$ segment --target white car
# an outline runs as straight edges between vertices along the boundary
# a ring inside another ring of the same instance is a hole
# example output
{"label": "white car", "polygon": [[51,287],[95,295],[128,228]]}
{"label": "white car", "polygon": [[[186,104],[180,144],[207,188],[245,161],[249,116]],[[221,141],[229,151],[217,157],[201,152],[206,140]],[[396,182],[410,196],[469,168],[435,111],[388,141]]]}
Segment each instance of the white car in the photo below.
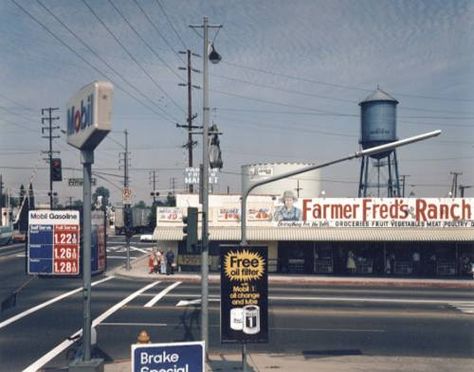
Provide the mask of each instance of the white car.
{"label": "white car", "polygon": [[144,234],[140,235],[140,241],[143,242],[154,242],[156,241],[153,236],[153,234]]}

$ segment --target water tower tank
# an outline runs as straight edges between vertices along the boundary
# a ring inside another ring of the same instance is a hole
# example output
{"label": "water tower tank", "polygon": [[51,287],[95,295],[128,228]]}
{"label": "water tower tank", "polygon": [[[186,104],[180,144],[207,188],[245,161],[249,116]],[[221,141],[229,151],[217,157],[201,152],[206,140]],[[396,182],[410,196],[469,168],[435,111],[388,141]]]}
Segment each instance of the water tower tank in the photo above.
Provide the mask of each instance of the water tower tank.
{"label": "water tower tank", "polygon": [[[364,149],[392,142],[397,140],[396,131],[396,106],[399,102],[381,89],[377,87],[376,91],[359,103],[361,107],[361,137],[359,142]],[[371,156],[377,158],[382,158],[388,155],[388,153],[382,153]]]}

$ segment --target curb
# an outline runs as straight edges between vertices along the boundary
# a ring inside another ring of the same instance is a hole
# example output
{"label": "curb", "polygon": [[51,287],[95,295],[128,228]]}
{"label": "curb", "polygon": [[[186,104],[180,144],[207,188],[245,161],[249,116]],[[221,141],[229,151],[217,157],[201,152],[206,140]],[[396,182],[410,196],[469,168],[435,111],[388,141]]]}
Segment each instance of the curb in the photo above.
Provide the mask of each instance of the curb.
{"label": "curb", "polygon": [[[454,279],[424,279],[395,278],[391,279],[381,278],[350,278],[310,276],[306,276],[296,277],[292,276],[286,277],[281,275],[275,276],[270,274],[268,278],[270,284],[303,285],[342,287],[352,286],[361,287],[379,287],[402,288],[434,288],[457,289],[474,289],[474,280]],[[137,269],[132,269],[128,271],[121,267],[116,268],[105,274],[109,276],[112,275],[123,278],[144,281],[159,280],[165,282],[178,280],[187,283],[201,283],[201,278],[200,274],[188,273],[190,274],[158,275],[153,275],[147,276],[140,267],[140,273],[136,273]],[[214,284],[220,284],[220,274],[210,274],[208,282]]]}

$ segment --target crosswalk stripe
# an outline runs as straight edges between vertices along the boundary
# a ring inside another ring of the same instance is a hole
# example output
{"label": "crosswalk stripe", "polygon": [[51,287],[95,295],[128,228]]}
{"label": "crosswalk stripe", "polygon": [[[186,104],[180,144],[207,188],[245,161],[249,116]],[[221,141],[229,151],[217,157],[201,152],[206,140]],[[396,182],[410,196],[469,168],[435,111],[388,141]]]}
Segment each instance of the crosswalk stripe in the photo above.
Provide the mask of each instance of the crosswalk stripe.
{"label": "crosswalk stripe", "polygon": [[455,303],[450,303],[449,305],[464,313],[469,314],[474,314],[474,302],[457,302]]}

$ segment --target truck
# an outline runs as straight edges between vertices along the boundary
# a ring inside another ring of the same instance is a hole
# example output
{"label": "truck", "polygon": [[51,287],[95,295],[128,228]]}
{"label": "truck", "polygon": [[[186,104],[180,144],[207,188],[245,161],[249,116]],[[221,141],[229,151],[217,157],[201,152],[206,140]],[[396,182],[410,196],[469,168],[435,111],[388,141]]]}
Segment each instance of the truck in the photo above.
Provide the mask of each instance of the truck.
{"label": "truck", "polygon": [[[130,207],[131,211],[132,221],[132,229],[134,233],[139,233],[143,232],[149,228],[150,208]],[[125,233],[125,229],[124,206],[116,206],[115,209],[115,216],[114,220],[115,232],[118,236]]]}

